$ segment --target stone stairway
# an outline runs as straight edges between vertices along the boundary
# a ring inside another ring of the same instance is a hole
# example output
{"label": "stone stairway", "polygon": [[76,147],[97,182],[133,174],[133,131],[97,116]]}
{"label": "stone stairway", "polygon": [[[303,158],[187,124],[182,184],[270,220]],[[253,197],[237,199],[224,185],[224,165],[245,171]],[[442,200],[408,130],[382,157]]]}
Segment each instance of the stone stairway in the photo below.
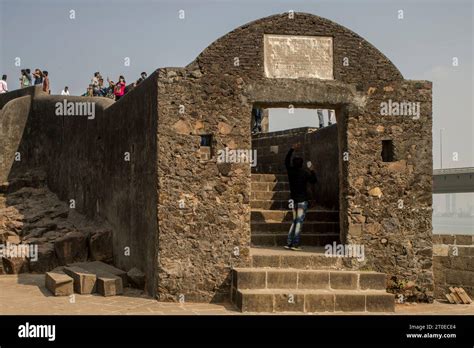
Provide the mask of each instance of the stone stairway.
{"label": "stone stairway", "polygon": [[[288,232],[292,222],[292,211],[288,208],[290,196],[289,187],[286,175],[274,174],[252,174],[251,193],[251,241],[253,246],[282,246],[286,244]],[[339,242],[339,211],[310,207],[307,212],[301,237],[301,242],[303,246],[323,246],[327,244],[332,244],[334,241]]]}
{"label": "stone stairway", "polygon": [[360,271],[360,263],[356,258],[338,257],[330,257],[325,255],[323,246],[334,242],[339,243],[339,212],[317,207],[313,204],[307,212],[303,228],[301,242],[303,246],[303,251],[283,250],[292,220],[292,213],[288,206],[290,197],[289,186],[286,175],[272,174],[252,174],[251,211],[251,265],[247,268],[233,268],[232,273],[232,287],[231,300],[243,312],[299,312],[303,313],[326,312],[394,312],[394,295],[386,293],[386,275],[378,272]]}
{"label": "stone stairway", "polygon": [[394,295],[386,292],[386,274],[376,272],[345,270],[347,260],[340,257],[328,257],[324,255],[322,248],[308,248],[301,252],[297,252],[274,248],[251,248],[251,268],[233,268],[232,273],[232,302],[243,312],[300,312],[304,313],[325,312],[394,312]]}

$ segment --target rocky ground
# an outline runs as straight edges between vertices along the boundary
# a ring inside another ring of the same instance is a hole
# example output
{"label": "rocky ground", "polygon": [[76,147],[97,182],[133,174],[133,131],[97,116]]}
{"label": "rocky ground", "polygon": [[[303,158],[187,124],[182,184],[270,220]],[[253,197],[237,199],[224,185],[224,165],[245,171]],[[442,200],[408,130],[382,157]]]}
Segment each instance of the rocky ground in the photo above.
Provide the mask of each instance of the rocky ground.
{"label": "rocky ground", "polygon": [[[74,262],[93,260],[108,262],[112,261],[112,232],[109,226],[103,221],[92,221],[71,208],[64,202],[60,201],[56,195],[50,191],[46,185],[46,177],[44,172],[40,170],[31,170],[5,183],[0,183],[0,243],[3,247],[2,263],[0,261],[0,273],[14,274],[27,272],[40,273],[49,271],[59,266]],[[38,245],[38,257],[37,262],[27,257],[11,257],[4,252],[10,245]]]}

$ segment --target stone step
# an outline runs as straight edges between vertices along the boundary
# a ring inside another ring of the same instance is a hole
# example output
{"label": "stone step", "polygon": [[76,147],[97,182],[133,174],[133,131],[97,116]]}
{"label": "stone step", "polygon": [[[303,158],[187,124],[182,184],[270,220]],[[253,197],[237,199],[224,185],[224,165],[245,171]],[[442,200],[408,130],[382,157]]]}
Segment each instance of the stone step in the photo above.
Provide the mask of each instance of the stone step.
{"label": "stone step", "polygon": [[355,271],[323,270],[304,270],[291,268],[283,269],[247,268],[234,268],[232,271],[232,286],[238,290],[253,289],[303,289],[320,290],[324,289],[343,290],[386,290],[386,274],[377,272]]}
{"label": "stone step", "polygon": [[307,313],[324,312],[394,312],[395,303],[393,294],[389,294],[383,290],[329,290],[281,289],[263,289],[241,290],[233,289],[232,300],[242,312],[267,312],[271,313],[280,312],[303,312]]}
{"label": "stone step", "polygon": [[52,271],[45,274],[45,287],[55,296],[68,296],[74,293],[73,278],[69,276],[62,271],[56,271]]}
{"label": "stone step", "polygon": [[[288,210],[262,210],[252,209],[251,214],[251,222],[277,222],[292,221],[293,217],[292,211]],[[339,212],[332,210],[308,209],[306,213],[306,221],[339,222]]]}
{"label": "stone step", "polygon": [[69,276],[73,278],[74,284],[74,292],[81,294],[88,294],[95,293],[96,291],[97,276],[94,274],[82,268],[75,266],[69,267],[64,267],[63,271]]}
{"label": "stone step", "polygon": [[250,199],[258,201],[259,200],[284,200],[288,201],[290,198],[290,191],[252,191],[251,194]]}
{"label": "stone step", "polygon": [[[301,237],[301,244],[303,247],[308,246],[324,246],[328,244],[332,244],[334,242],[339,243],[340,241],[339,234],[335,233],[330,233],[326,234],[324,233],[320,234],[306,233],[303,230]],[[287,244],[287,233],[283,234],[267,233],[256,233],[252,232],[251,237],[251,242],[252,246],[283,246]]]}
{"label": "stone step", "polygon": [[285,191],[289,191],[289,186],[288,182],[252,182],[251,185],[251,192],[270,192]]}
{"label": "stone step", "polygon": [[250,204],[251,209],[256,209],[277,210],[288,210],[289,202],[286,200],[280,200],[276,201],[270,200],[252,200],[251,199]]}
{"label": "stone step", "polygon": [[[259,233],[288,233],[293,222],[251,222],[251,228],[252,234],[254,233],[258,234]],[[309,221],[305,219],[303,224],[302,233],[311,233],[315,234],[320,233],[339,233],[339,222],[331,222]]]}
{"label": "stone step", "polygon": [[354,257],[346,257],[338,256],[332,257],[324,255],[325,250],[323,247],[311,246],[306,246],[303,250],[299,251],[287,250],[282,247],[261,246],[257,247],[250,247],[251,267],[276,268],[318,269],[341,269],[348,270],[357,269],[360,265],[361,261]]}
{"label": "stone step", "polygon": [[279,182],[279,181],[283,182],[287,182],[288,178],[286,174],[258,174],[252,173],[251,176],[251,181],[254,182]]}
{"label": "stone step", "polygon": [[103,272],[108,273],[120,277],[122,280],[122,286],[127,288],[128,284],[128,280],[127,273],[124,271],[115,267],[100,261],[95,261],[91,262],[80,262],[76,263],[68,264],[68,266],[76,266],[84,269],[92,273],[98,272],[99,270]]}

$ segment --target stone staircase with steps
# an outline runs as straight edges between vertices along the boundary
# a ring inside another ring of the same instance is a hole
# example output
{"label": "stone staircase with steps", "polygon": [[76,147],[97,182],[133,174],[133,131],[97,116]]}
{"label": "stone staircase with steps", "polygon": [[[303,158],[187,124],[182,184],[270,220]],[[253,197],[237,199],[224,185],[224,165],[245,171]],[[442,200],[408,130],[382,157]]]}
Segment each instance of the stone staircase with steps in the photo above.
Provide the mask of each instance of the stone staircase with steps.
{"label": "stone staircase with steps", "polygon": [[243,312],[299,312],[303,313],[328,312],[394,312],[394,295],[386,292],[386,274],[375,272],[347,270],[349,260],[339,257],[327,257],[321,248],[308,248],[301,252],[297,252],[273,248],[251,248],[251,268],[233,268],[232,273],[232,302]]}
{"label": "stone staircase with steps", "polygon": [[394,312],[394,295],[386,292],[386,274],[359,270],[361,265],[357,258],[339,257],[328,257],[323,246],[327,244],[339,243],[339,212],[317,207],[313,204],[307,212],[302,232],[302,252],[283,249],[292,220],[292,213],[288,206],[290,197],[289,186],[286,175],[274,174],[252,174],[251,211],[251,265],[247,268],[233,268],[232,273],[232,282],[231,301],[243,312],[261,312],[266,313],[285,312],[313,313],[318,312]]}
{"label": "stone staircase with steps", "polygon": [[[292,211],[288,208],[290,199],[289,184],[286,175],[278,174],[252,174],[251,193],[251,241],[253,246],[283,246],[286,244],[288,232],[292,222]],[[339,215],[338,211],[321,208],[312,208],[311,205],[307,212],[301,236],[301,242],[303,246],[323,246],[327,244],[332,244],[334,241],[339,242]]]}

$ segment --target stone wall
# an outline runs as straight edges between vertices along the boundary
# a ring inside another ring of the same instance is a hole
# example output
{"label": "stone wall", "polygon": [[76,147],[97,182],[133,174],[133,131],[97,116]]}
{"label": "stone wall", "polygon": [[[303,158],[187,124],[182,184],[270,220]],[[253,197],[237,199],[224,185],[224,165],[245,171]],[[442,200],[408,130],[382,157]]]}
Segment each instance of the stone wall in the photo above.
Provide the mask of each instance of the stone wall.
{"label": "stone wall", "polygon": [[252,148],[257,150],[257,166],[251,169],[253,173],[265,173],[286,174],[284,162],[287,153],[289,149],[294,143],[302,143],[302,148],[294,153],[294,156],[300,156],[306,161],[311,161],[313,168],[316,172],[318,181],[312,190],[308,190],[310,199],[318,206],[339,210],[339,192],[338,188],[339,184],[339,166],[338,139],[337,124],[317,130],[307,127],[275,132],[262,133],[252,136]]}
{"label": "stone wall", "polygon": [[[230,295],[230,267],[248,265],[250,240],[250,165],[239,163],[217,163],[216,151],[227,147],[231,149],[251,149],[250,125],[251,105],[242,103],[238,90],[242,88],[242,82],[221,74],[218,79],[203,79],[199,70],[190,71],[183,69],[159,69],[158,119],[159,237],[159,282],[158,295],[160,300],[173,301],[221,301]],[[208,161],[200,161],[200,134],[212,134],[212,147],[214,154]],[[178,113],[184,107],[185,113]]]}
{"label": "stone wall", "polygon": [[[333,38],[333,70],[334,80],[363,86],[372,81],[381,81],[386,82],[403,80],[402,76],[396,67],[380,52],[364,39],[355,33],[340,25],[327,19],[306,13],[294,13],[293,19],[288,13],[284,13],[253,21],[234,30],[217,40],[205,49],[189,67],[197,63],[204,74],[214,75],[218,76],[223,71],[227,74],[255,81],[265,79],[264,68],[264,34],[310,36],[325,36]],[[238,65],[235,64],[238,57]]]}
{"label": "stone wall", "polygon": [[[387,85],[374,84],[367,89],[365,108],[355,111],[353,116],[348,118],[347,146],[348,162],[348,188],[342,195],[347,197],[348,243],[365,245],[367,263],[372,269],[388,273],[391,279],[390,288],[395,292],[403,294],[408,300],[422,300],[431,301],[433,293],[432,252],[432,108],[431,100],[432,86],[429,81],[406,81]],[[420,119],[409,116],[380,116],[381,103],[389,100],[398,101],[415,101],[420,103]],[[394,162],[382,162],[382,140],[392,140],[395,150]],[[400,285],[412,281],[415,285],[407,291]]]}
{"label": "stone wall", "polygon": [[313,195],[313,198],[317,205],[331,209],[339,210],[339,156],[340,158],[338,142],[339,142],[337,125],[334,124],[307,135],[307,152],[309,155],[309,159],[312,163],[317,176],[317,181]]}
{"label": "stone wall", "polygon": [[[114,261],[117,266],[127,270],[133,267],[141,269],[147,276],[149,293],[154,294],[156,289],[155,274],[156,265],[149,261],[156,259],[157,211],[157,180],[156,175],[157,137],[157,83],[156,73],[116,103],[107,98],[67,97],[67,102],[90,102],[95,104],[95,116],[92,120],[84,116],[56,116],[56,103],[62,103],[65,97],[40,94],[14,99],[5,105],[1,112],[2,129],[9,132],[7,152],[4,161],[11,162],[11,157],[17,150],[21,155],[21,161],[14,162],[10,168],[2,169],[2,174],[8,173],[7,180],[32,168],[42,167],[46,170],[48,187],[62,200],[68,203],[74,200],[75,209],[91,218],[99,216],[105,219],[113,229]],[[29,98],[24,112],[10,116],[9,105],[23,103],[23,98]],[[130,161],[125,160],[125,152],[130,152]],[[24,90],[29,96],[35,87]]]}
{"label": "stone wall", "polygon": [[261,133],[252,136],[252,149],[257,150],[257,166],[252,168],[252,172],[257,173],[265,173],[286,174],[285,164],[284,163],[286,155],[291,146],[297,143],[302,143],[302,148],[293,155],[305,158],[309,157],[306,144],[308,133],[314,130],[313,128],[305,127],[281,131]]}
{"label": "stone wall", "polygon": [[435,298],[446,300],[445,294],[450,292],[448,287],[462,287],[468,293],[471,298],[474,298],[474,237],[471,235],[433,235],[433,267],[435,287]]}
{"label": "stone wall", "polygon": [[[335,110],[338,116],[339,162],[339,193],[342,240],[352,244],[364,244],[366,255],[365,267],[388,273],[396,284],[399,280],[416,282],[417,290],[411,299],[430,300],[433,290],[431,256],[431,84],[423,81],[405,81],[397,69],[378,51],[357,35],[332,22],[313,15],[297,13],[292,20],[287,14],[272,16],[244,25],[216,41],[203,51],[196,60],[183,69],[159,69],[158,91],[159,117],[158,127],[159,229],[159,299],[175,301],[183,297],[189,301],[205,301],[221,299],[229,293],[229,270],[231,266],[247,266],[250,237],[249,214],[250,166],[239,163],[217,163],[215,153],[225,148],[250,150],[251,146],[250,126],[251,108],[255,105],[263,108],[315,106]],[[263,65],[263,33],[282,35],[332,36],[334,40],[334,80],[265,78]],[[421,117],[418,121],[407,117],[381,117],[380,103],[390,98],[397,101],[407,100],[421,102]],[[395,163],[383,163],[381,156],[382,139],[393,138],[399,156]],[[212,134],[214,154],[209,161],[200,161],[199,134]],[[399,199],[403,201],[404,208],[398,208]],[[349,154],[345,161],[342,154]],[[343,64],[347,56],[349,64]],[[392,286],[395,292],[402,291]]]}

